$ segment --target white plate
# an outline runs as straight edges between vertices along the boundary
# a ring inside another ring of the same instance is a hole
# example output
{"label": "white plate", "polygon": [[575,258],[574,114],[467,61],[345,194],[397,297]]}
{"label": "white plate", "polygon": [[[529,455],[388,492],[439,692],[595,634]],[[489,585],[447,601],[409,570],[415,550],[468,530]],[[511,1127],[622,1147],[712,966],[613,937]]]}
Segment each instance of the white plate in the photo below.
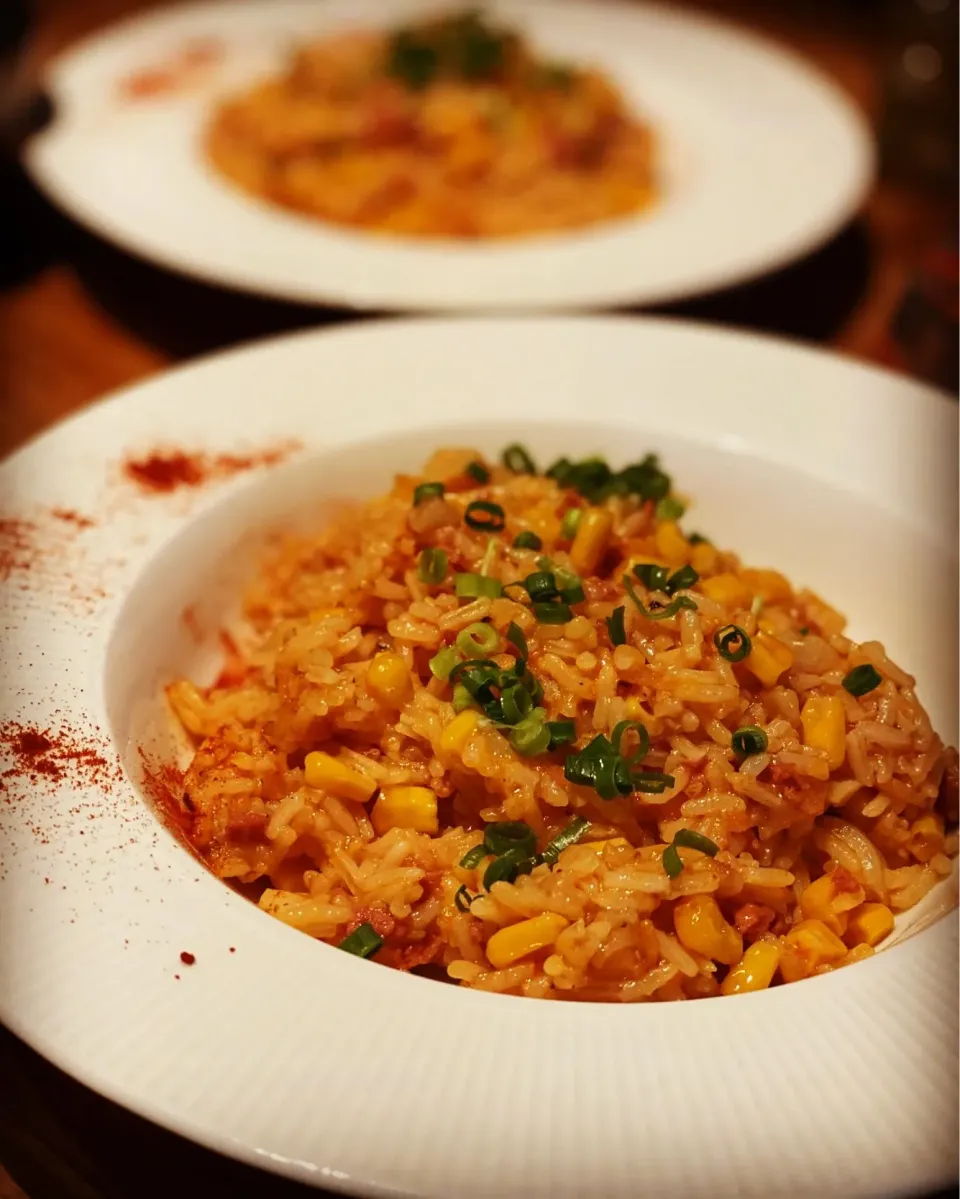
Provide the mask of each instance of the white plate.
{"label": "white plate", "polygon": [[[103,785],[81,768],[31,786],[11,775],[0,793],[0,1017],[40,1052],[105,1095],[220,1152],[347,1193],[488,1199],[518,1195],[631,1197],[880,1196],[944,1182],[955,1168],[956,918],[946,918],[869,961],[828,976],[744,997],[638,1007],[550,1003],[459,990],[339,954],[269,918],[201,869],[143,802],[138,744],[153,754],[171,742],[158,688],[174,671],[208,669],[213,657],[190,627],[215,628],[251,559],[233,548],[279,518],[295,518],[326,497],[369,493],[451,436],[494,453],[509,438],[523,438],[542,460],[564,450],[605,452],[617,463],[653,447],[696,499],[696,526],[755,561],[775,564],[844,607],[855,635],[877,635],[919,679],[919,693],[944,736],[956,743],[956,404],[898,377],[779,342],[666,321],[543,319],[380,323],[268,342],[175,371],[92,408],[27,447],[1,467],[2,516],[35,524],[1,546],[14,554],[0,597],[7,631],[0,682],[0,722],[65,729],[128,773]],[[212,454],[261,451],[293,437],[304,443],[284,464],[166,495],[146,495],[125,480],[120,461],[171,443]],[[96,522],[82,529],[53,509],[69,509]]]}
{"label": "white plate", "polygon": [[[815,248],[856,211],[872,174],[872,145],[864,123],[845,96],[806,62],[736,27],[654,6],[539,0],[495,0],[490,11],[525,30],[547,53],[598,62],[618,80],[629,98],[654,123],[663,141],[664,196],[649,214],[574,235],[545,236],[501,245],[393,240],[325,225],[247,197],[217,177],[200,156],[199,135],[217,97],[280,65],[292,39],[364,23],[380,27],[428,7],[420,0],[238,0],[163,10],[122,23],[68,50],[46,73],[58,113],[52,126],[27,147],[26,161],[36,180],[70,214],[135,254],[203,279],[289,300],[332,303],[361,308],[420,310],[558,308],[669,301],[743,281]],[[193,38],[218,38],[227,50],[222,64],[181,93],[134,103],[118,100],[117,85],[137,70],[161,65]]]}

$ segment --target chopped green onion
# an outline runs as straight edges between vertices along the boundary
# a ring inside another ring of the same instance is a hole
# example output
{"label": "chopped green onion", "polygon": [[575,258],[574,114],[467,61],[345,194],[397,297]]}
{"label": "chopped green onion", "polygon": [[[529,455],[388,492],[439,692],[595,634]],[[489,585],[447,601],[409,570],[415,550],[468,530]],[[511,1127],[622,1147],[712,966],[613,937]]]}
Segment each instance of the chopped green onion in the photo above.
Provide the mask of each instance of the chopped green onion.
{"label": "chopped green onion", "polygon": [[467,869],[475,869],[485,857],[489,856],[490,851],[482,840],[467,852],[461,859],[458,864],[460,868]]}
{"label": "chopped green onion", "polygon": [[690,565],[684,565],[669,577],[665,585],[665,590],[672,596],[676,591],[692,587],[699,579],[699,573]]}
{"label": "chopped green onion", "polygon": [[574,721],[570,720],[546,721],[546,727],[550,734],[549,748],[551,751],[561,746],[572,743],[576,738],[576,726]]}
{"label": "chopped green onion", "polygon": [[561,527],[561,537],[566,540],[573,540],[583,515],[583,509],[578,508],[574,508],[567,511],[563,519]]}
{"label": "chopped green onion", "polygon": [[536,708],[511,730],[510,743],[517,752],[526,757],[534,757],[549,750],[551,739],[551,733],[544,720],[544,709]]}
{"label": "chopped green onion", "polygon": [[428,548],[423,550],[420,556],[418,566],[418,577],[424,584],[438,584],[444,581],[447,570],[447,555],[444,550],[436,548]]}
{"label": "chopped green onion", "polygon": [[537,863],[535,858],[519,850],[512,849],[502,854],[493,861],[484,873],[483,882],[484,888],[489,891],[493,884],[498,881],[513,882],[519,873],[529,873]]}
{"label": "chopped green onion", "polygon": [[528,690],[522,684],[518,683],[502,691],[500,698],[501,719],[507,724],[515,726],[529,716],[533,707],[533,700]]}
{"label": "chopped green onion", "polygon": [[711,544],[708,538],[698,532],[693,532],[687,537],[688,543],[692,546],[696,546],[700,544]]}
{"label": "chopped green onion", "polygon": [[456,647],[467,659],[472,659],[492,653],[498,645],[500,638],[496,631],[490,625],[478,622],[469,625],[459,633],[456,639]]}
{"label": "chopped green onion", "polygon": [[557,460],[550,466],[546,472],[546,477],[552,478],[562,487],[566,485],[570,472],[573,468],[573,465],[568,458],[564,457]]}
{"label": "chopped green onion", "polygon": [[541,570],[528,575],[523,581],[523,585],[532,601],[546,601],[559,598],[560,593],[555,576],[551,571]]}
{"label": "chopped green onion", "polygon": [[559,856],[564,850],[578,841],[590,827],[590,822],[582,817],[577,817],[546,844],[540,855],[541,859],[551,866],[555,864]]}
{"label": "chopped green onion", "polygon": [[489,576],[491,567],[495,558],[497,547],[499,543],[497,537],[490,537],[487,544],[481,564],[480,573],[484,576]]}
{"label": "chopped green onion", "polygon": [[662,620],[674,616],[682,609],[688,609],[697,610],[697,603],[688,596],[677,596],[667,605],[661,609],[647,609],[640,600],[628,576],[624,575],[622,582],[630,598],[642,615],[651,620]]}
{"label": "chopped green onion", "polygon": [[581,580],[575,573],[559,568],[555,568],[554,575],[561,600],[569,604],[584,602],[585,594]]}
{"label": "chopped green onion", "polygon": [[429,660],[428,665],[431,672],[435,677],[442,681],[448,680],[452,671],[461,661],[461,655],[456,648],[451,646],[441,650]]}
{"label": "chopped green onion", "polygon": [[460,912],[467,913],[470,911],[470,906],[473,900],[479,896],[471,895],[466,885],[461,885],[455,894],[454,901],[457,908]]}
{"label": "chopped green onion", "polygon": [[633,566],[633,574],[650,590],[665,590],[669,575],[668,568],[656,564],[648,563],[643,563]]}
{"label": "chopped green onion", "polygon": [[578,753],[569,755],[564,762],[564,775],[567,780],[578,785],[592,786],[604,800],[630,794],[634,789],[630,776],[629,768],[607,737],[600,734]]}
{"label": "chopped green onion", "polygon": [[535,475],[537,472],[535,464],[525,447],[518,443],[514,443],[505,448],[502,454],[502,461],[505,466],[514,473]]}
{"label": "chopped green onion", "polygon": [[664,521],[677,520],[682,517],[686,509],[685,505],[680,501],[674,497],[667,495],[660,500],[657,504],[655,512],[657,519]]}
{"label": "chopped green onion", "polygon": [[511,621],[506,631],[506,639],[517,648],[521,658],[525,663],[528,656],[528,647],[526,639],[523,632],[515,622]]}
{"label": "chopped green onion", "polygon": [[418,506],[428,499],[442,497],[446,491],[443,482],[427,482],[419,485],[415,488],[413,495],[413,506]]}
{"label": "chopped green onion", "polygon": [[528,549],[536,551],[542,548],[542,539],[530,530],[520,532],[514,539],[512,547],[520,549]]}
{"label": "chopped green onion", "polygon": [[715,647],[722,658],[732,663],[741,662],[752,652],[752,642],[745,630],[733,623],[725,626],[716,632],[713,639]]}
{"label": "chopped green onion", "polygon": [[532,604],[532,612],[535,618],[539,623],[553,625],[566,623],[574,617],[571,609],[566,603],[550,601]]}
{"label": "chopped green onion", "polygon": [[692,848],[712,857],[718,853],[719,847],[710,839],[694,830],[680,829],[674,836],[672,844],[664,851],[663,858],[664,869],[670,878],[677,878],[682,871],[683,864],[678,852],[678,847]]}
{"label": "chopped green onion", "polygon": [[480,500],[471,502],[466,508],[464,516],[465,524],[474,529],[495,532],[501,531],[505,526],[505,515],[504,510],[500,505],[487,501]]}
{"label": "chopped green onion", "polygon": [[498,579],[472,572],[461,572],[454,575],[454,590],[457,597],[462,598],[497,598],[501,595],[503,590],[502,585]]}
{"label": "chopped green onion", "polygon": [[499,855],[511,850],[521,850],[526,854],[534,853],[536,843],[536,835],[533,829],[523,821],[506,821],[487,824],[484,830],[484,844],[490,853]]}
{"label": "chopped green onion", "polygon": [[743,726],[734,732],[731,739],[731,745],[738,758],[743,759],[747,757],[762,753],[767,749],[768,739],[765,731],[757,726]]}
{"label": "chopped green onion", "polygon": [[369,958],[380,950],[384,944],[383,940],[369,923],[362,923],[351,933],[340,942],[338,948],[361,958]]}
{"label": "chopped green onion", "polygon": [[474,700],[468,689],[462,684],[456,684],[453,691],[452,702],[454,712],[458,714],[464,710],[474,705]]}
{"label": "chopped green onion", "polygon": [[501,672],[497,664],[489,658],[472,658],[456,664],[449,674],[449,679],[452,684],[462,683],[473,697],[485,702],[490,698],[490,688],[498,684]]}
{"label": "chopped green onion", "polygon": [[631,774],[631,779],[633,786],[633,790],[648,794],[661,794],[675,785],[675,777],[658,771],[636,771]]}
{"label": "chopped green onion", "polygon": [[853,696],[859,698],[874,690],[882,681],[882,677],[872,665],[864,664],[852,669],[845,677],[842,682],[843,687]]}
{"label": "chopped green onion", "polygon": [[610,638],[611,642],[614,646],[624,645],[626,641],[625,620],[625,606],[621,605],[614,609],[613,613],[605,621]]}
{"label": "chopped green onion", "polygon": [[490,472],[484,464],[479,461],[473,461],[466,466],[465,473],[481,485],[486,484],[490,478]]}
{"label": "chopped green onion", "polygon": [[[617,723],[612,732],[610,740],[615,752],[625,759],[628,765],[641,760],[649,752],[650,744],[650,739],[648,730],[641,722],[624,720]],[[634,753],[628,758],[622,753],[621,748],[623,737],[631,730],[636,732],[638,739],[638,746]]]}
{"label": "chopped green onion", "polygon": [[804,626],[799,629],[799,635],[806,637],[810,633],[810,629],[808,626]]}

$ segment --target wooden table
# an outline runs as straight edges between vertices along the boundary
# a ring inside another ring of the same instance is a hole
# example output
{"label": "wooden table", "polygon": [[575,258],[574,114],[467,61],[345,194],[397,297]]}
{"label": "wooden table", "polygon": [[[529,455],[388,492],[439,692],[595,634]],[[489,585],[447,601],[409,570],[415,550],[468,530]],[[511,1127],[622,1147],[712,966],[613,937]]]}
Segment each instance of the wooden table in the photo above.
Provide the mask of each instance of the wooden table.
{"label": "wooden table", "polygon": [[[22,225],[22,281],[0,294],[0,455],[7,452],[58,419],[114,389],[143,378],[189,356],[263,334],[306,325],[350,319],[350,313],[310,310],[228,293],[152,268],[98,241],[52,211],[23,179],[15,180],[15,206]],[[182,1192],[204,1194],[204,1199],[318,1195],[229,1163],[155,1128],[85,1090],[0,1029],[0,1155],[32,1199],[148,1199]],[[845,353],[876,361],[885,360],[889,323],[909,277],[935,229],[952,224],[952,204],[884,183],[876,188],[861,215],[827,245],[802,262],[754,284],[669,309],[708,320],[765,329],[832,346]],[[841,84],[873,121],[880,111],[883,46],[868,10],[860,17],[838,15],[837,5],[772,4],[758,0],[702,0],[700,6],[744,21],[806,53]],[[42,60],[84,34],[135,8],[149,8],[149,0],[38,0],[37,59]],[[0,1166],[0,1199],[22,1199],[23,1193]]]}

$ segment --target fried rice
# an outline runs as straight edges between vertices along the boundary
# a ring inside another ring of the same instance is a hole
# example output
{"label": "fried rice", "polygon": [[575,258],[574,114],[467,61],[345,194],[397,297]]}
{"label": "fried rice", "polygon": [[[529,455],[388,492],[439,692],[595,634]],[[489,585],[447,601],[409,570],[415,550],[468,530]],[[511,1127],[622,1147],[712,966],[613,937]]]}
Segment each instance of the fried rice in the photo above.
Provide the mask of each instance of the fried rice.
{"label": "fried rice", "polygon": [[748,992],[821,974],[870,956],[905,911],[950,874],[957,849],[957,754],[937,737],[907,675],[876,641],[851,642],[842,615],[824,600],[680,527],[685,505],[654,456],[615,473],[600,460],[562,461],[541,475],[520,446],[495,466],[474,449],[439,449],[417,477],[399,475],[387,496],[345,510],[316,536],[288,535],[275,544],[244,598],[245,635],[212,687],[178,679],[166,689],[174,712],[195,745],[182,796],[189,840],[216,875],[249,893],[264,911],[309,936],[379,962],[481,989],[539,998],[622,1001],[687,999]]}

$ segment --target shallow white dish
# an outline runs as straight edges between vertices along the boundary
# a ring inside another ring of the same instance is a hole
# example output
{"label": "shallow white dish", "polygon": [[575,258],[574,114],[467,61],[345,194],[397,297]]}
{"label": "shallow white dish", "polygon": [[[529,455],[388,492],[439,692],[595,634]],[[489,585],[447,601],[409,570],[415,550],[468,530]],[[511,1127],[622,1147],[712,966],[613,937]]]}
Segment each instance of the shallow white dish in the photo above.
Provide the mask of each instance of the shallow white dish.
{"label": "shallow white dish", "polygon": [[[549,0],[494,0],[490,12],[530,33],[536,45],[557,56],[596,61],[615,76],[639,111],[648,115],[663,143],[664,196],[650,213],[576,234],[538,237],[509,244],[404,241],[344,230],[259,202],[222,181],[204,162],[198,140],[216,98],[279,66],[293,40],[352,25],[382,26],[433,6],[422,0],[237,0],[164,9],[123,22],[73,47],[48,67],[45,78],[55,103],[55,122],[26,147],[26,164],[38,183],[71,215],[136,255],[205,280],[289,300],[379,309],[431,310],[583,307],[629,303],[660,303],[727,286],[770,270],[815,248],[856,211],[872,176],[873,154],[869,132],[849,100],[804,60],[734,26],[657,6]],[[135,72],[163,66],[187,44],[211,37],[223,46],[223,60],[176,91],[135,102],[120,98],[117,87]]]}
{"label": "shallow white dish", "polygon": [[[949,1180],[955,1167],[957,922],[954,914],[924,928],[956,894],[952,879],[900,929],[906,942],[841,972],[756,995],[663,1005],[554,1004],[460,990],[342,955],[272,920],[206,873],[156,817],[142,789],[141,745],[151,759],[170,745],[158,687],[173,672],[209,668],[211,634],[252,563],[233,549],[279,519],[296,518],[333,496],[370,493],[453,435],[491,453],[518,436],[539,456],[596,450],[621,463],[651,448],[695,500],[695,525],[712,537],[815,588],[850,614],[853,635],[876,635],[919,680],[918,690],[942,736],[956,744],[956,406],[934,392],[891,375],[784,343],[663,320],[543,319],[380,323],[271,341],[174,371],[93,407],[29,445],[0,467],[0,609],[5,629],[0,681],[0,760],[24,731],[46,731],[103,757],[102,768],[49,758],[64,774],[0,777],[0,1018],[40,1052],[84,1082],[139,1113],[222,1152],[299,1179],[359,1195],[620,1197],[655,1196],[869,1196],[911,1192]],[[294,437],[303,443],[283,463],[164,494],[144,494],[121,464],[169,446],[215,455],[261,453]]]}

